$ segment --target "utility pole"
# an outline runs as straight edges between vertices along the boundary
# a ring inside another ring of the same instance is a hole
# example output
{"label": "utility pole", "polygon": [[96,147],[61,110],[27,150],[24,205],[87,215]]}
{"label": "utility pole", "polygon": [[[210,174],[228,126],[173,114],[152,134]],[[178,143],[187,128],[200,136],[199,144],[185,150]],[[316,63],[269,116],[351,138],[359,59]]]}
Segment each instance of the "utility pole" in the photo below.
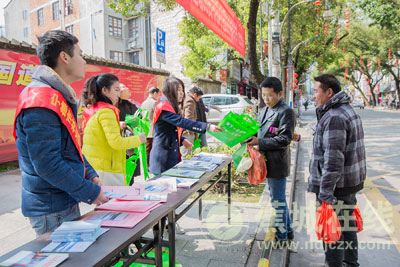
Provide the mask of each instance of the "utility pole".
{"label": "utility pole", "polygon": [[[291,27],[290,14],[288,17],[288,49],[289,53],[288,68],[288,82],[286,94],[287,102],[290,107],[293,107],[292,100],[293,96],[292,87],[292,74],[293,76],[292,70],[293,66],[291,50]],[[288,10],[290,10],[291,6],[291,2],[292,1],[288,0]]]}
{"label": "utility pole", "polygon": [[262,2],[261,0],[259,5],[260,19],[260,27],[259,25],[260,33],[260,49],[261,53],[260,62],[260,69],[262,74],[265,75],[264,68],[264,58],[263,43],[262,26],[262,13],[263,15],[262,8]]}
{"label": "utility pole", "polygon": [[268,76],[280,78],[281,76],[281,68],[280,63],[281,65],[280,38],[280,30],[279,32],[280,21],[278,7],[275,12],[273,9],[273,2],[271,1],[267,3],[267,15],[269,20],[268,25]]}

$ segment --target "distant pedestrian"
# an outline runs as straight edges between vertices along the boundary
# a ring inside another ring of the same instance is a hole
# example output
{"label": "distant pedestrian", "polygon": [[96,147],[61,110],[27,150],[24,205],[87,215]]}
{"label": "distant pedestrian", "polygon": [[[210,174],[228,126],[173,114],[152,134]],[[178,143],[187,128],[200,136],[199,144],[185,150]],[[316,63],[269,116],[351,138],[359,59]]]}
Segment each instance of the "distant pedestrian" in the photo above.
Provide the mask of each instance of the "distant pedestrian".
{"label": "distant pedestrian", "polygon": [[[199,121],[207,123],[207,117],[206,112],[210,111],[208,110],[210,109],[206,106],[205,105],[201,97],[198,102],[196,102],[197,121]],[[200,143],[200,147],[207,147],[208,145],[207,141],[207,137],[206,133],[200,133],[199,135]],[[198,87],[199,90],[200,91],[202,96],[204,93],[202,89],[203,88]]]}
{"label": "distant pedestrian", "polygon": [[358,243],[355,224],[353,217],[354,206],[357,202],[356,193],[362,189],[366,178],[366,159],[364,141],[364,135],[361,118],[350,105],[350,97],[342,90],[339,82],[334,75],[324,74],[314,78],[314,98],[317,106],[316,113],[318,121],[314,137],[312,158],[310,164],[310,174],[308,191],[316,193],[318,203],[325,202],[333,205],[336,212],[342,228],[342,235],[338,242],[330,244],[323,243],[326,259],[327,267],[358,266]]}
{"label": "distant pedestrian", "polygon": [[147,137],[146,141],[146,145],[147,163],[149,167],[150,153],[153,142],[153,116],[155,108],[157,105],[161,96],[161,92],[159,88],[155,87],[151,87],[148,92],[149,95],[147,99],[142,103],[141,107],[142,109],[146,109],[148,112],[148,119],[152,124],[152,126]]}
{"label": "distant pedestrian", "polygon": [[[203,92],[197,87],[192,87],[187,94],[184,100],[183,112],[183,116],[184,118],[192,120],[197,121],[197,103],[201,98],[203,94]],[[194,145],[194,141],[198,138],[198,134],[194,132],[187,130],[186,129],[183,133],[183,137],[184,137],[190,142]],[[187,149],[183,146],[181,153],[182,151],[182,156],[184,159],[187,155],[191,153],[192,149]]]}

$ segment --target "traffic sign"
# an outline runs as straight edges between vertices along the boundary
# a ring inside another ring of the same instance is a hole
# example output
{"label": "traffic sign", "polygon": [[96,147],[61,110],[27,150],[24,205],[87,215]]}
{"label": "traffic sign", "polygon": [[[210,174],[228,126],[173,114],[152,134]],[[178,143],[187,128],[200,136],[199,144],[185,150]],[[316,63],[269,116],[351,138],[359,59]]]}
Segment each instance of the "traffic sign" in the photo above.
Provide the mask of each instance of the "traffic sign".
{"label": "traffic sign", "polygon": [[165,44],[166,36],[165,31],[160,30],[162,29],[157,28],[156,31],[156,60],[161,63],[166,63],[165,54]]}

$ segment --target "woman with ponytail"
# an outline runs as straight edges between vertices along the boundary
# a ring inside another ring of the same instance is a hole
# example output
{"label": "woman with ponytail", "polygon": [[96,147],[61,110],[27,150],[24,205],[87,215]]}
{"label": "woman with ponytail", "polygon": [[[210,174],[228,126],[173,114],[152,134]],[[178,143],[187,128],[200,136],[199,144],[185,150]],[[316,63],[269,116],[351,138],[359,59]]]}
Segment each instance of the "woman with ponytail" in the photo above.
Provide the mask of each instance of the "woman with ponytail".
{"label": "woman with ponytail", "polygon": [[179,147],[182,145],[187,149],[191,149],[193,144],[188,141],[181,135],[183,130],[184,129],[199,133],[205,133],[207,129],[212,132],[221,132],[223,129],[214,125],[183,118],[181,115],[180,104],[183,100],[184,92],[183,82],[177,78],[173,77],[169,77],[164,82],[162,88],[162,96],[160,99],[160,103],[155,107],[153,118],[154,133],[153,138],[153,146],[150,155],[150,171],[156,175],[160,174],[176,165],[181,159]]}
{"label": "woman with ponytail", "polygon": [[120,84],[118,78],[114,75],[109,73],[105,73],[100,75],[89,78],[86,82],[82,97],[85,107],[82,115],[83,143],[82,152],[90,163],[96,170],[103,185],[126,185],[126,150],[136,147],[145,142],[146,138],[144,134],[138,136],[122,137],[119,120],[119,111],[116,106],[119,100],[120,94]]}

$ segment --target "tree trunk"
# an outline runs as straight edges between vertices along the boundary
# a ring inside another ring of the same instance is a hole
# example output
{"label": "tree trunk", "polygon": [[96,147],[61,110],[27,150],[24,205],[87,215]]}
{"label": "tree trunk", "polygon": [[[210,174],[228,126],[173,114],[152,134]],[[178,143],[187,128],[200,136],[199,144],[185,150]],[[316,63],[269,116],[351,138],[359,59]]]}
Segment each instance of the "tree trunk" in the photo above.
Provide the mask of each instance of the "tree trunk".
{"label": "tree trunk", "polygon": [[[249,10],[249,18],[247,23],[248,37],[248,58],[250,62],[250,70],[251,74],[254,78],[258,86],[261,84],[264,79],[264,75],[261,72],[259,68],[259,64],[257,56],[257,21],[259,4],[259,0],[251,0]],[[265,104],[262,99],[262,95],[261,88],[258,88],[259,103],[259,109],[264,108]]]}

